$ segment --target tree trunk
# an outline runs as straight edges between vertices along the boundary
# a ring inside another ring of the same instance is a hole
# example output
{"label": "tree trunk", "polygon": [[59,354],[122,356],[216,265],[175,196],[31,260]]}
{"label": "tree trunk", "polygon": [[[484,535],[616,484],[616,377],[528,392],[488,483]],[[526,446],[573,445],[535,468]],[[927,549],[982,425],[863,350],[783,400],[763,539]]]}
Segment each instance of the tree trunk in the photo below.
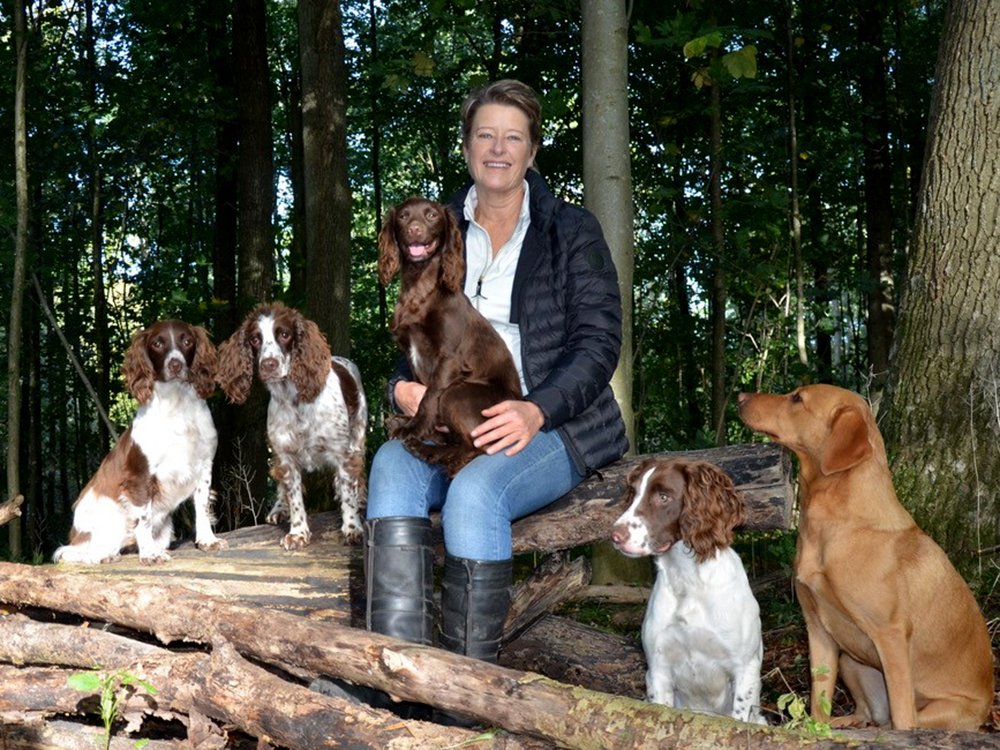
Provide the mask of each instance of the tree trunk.
{"label": "tree trunk", "polygon": [[[582,67],[583,173],[585,205],[600,222],[617,270],[622,306],[622,348],[618,366],[612,378],[612,385],[623,416],[630,445],[635,446],[634,414],[632,408],[633,358],[632,337],[632,293],[634,265],[634,229],[629,144],[627,46],[628,28],[624,4],[615,0],[582,0]],[[627,559],[605,543],[593,549],[594,575],[602,583],[649,579],[649,561]]]}
{"label": "tree trunk", "polygon": [[[272,219],[274,204],[274,172],[265,6],[264,0],[236,0],[234,6],[233,34],[239,137],[237,181],[238,208],[237,237],[238,248],[237,307],[241,315],[256,304],[272,299],[274,280],[274,241]],[[245,404],[236,411],[234,434],[231,444],[241,457],[241,475],[252,478],[247,485],[255,503],[261,502],[267,488],[266,396],[262,387],[256,383]]]}
{"label": "tree trunk", "polygon": [[300,57],[302,85],[303,168],[305,201],[306,306],[308,314],[325,334],[333,353],[350,356],[351,204],[347,167],[346,136],[347,87],[345,53],[339,4],[317,0],[301,0],[298,5]]}
{"label": "tree trunk", "polygon": [[1000,6],[990,0],[958,0],[950,5],[940,49],[917,222],[897,331],[887,399],[884,429],[901,498],[925,528],[955,557],[965,557],[999,542],[997,525],[1000,454],[996,449],[1000,430],[1000,275],[996,246],[998,205],[1000,198],[1000,129],[992,93],[1000,89]]}
{"label": "tree trunk", "polygon": [[868,352],[873,391],[881,391],[888,374],[890,347],[894,322],[894,280],[892,272],[892,181],[886,77],[886,61],[883,26],[887,10],[885,2],[858,2],[858,35],[860,65],[859,90],[861,96],[862,134],[864,145],[864,182],[867,264],[869,287],[867,295]]}
{"label": "tree trunk", "polygon": [[[708,190],[710,195],[713,257],[713,265],[711,299],[712,340],[711,357],[712,387],[711,391],[713,428],[717,447],[727,443],[725,425],[726,408],[728,397],[726,390],[726,320],[727,286],[725,270],[725,230],[722,212],[722,126],[720,83],[714,80],[709,87],[710,95],[710,161]],[[713,50],[713,60],[718,54],[718,50]]]}
{"label": "tree trunk", "polygon": [[238,285],[239,307],[244,310],[259,302],[271,299],[274,281],[274,242],[272,220],[274,205],[274,175],[271,112],[270,79],[267,60],[266,5],[265,0],[236,0],[233,27],[240,141],[238,152]]}
{"label": "tree trunk", "polygon": [[[21,495],[20,478],[21,389],[21,345],[27,258],[29,243],[29,200],[28,185],[26,103],[27,34],[25,0],[14,0],[14,37],[16,52],[14,119],[15,163],[15,180],[17,215],[13,277],[11,281],[11,296],[7,348],[7,444],[6,448],[7,500],[11,501]],[[21,525],[19,517],[14,515],[8,528],[10,558],[17,561],[21,556]]]}

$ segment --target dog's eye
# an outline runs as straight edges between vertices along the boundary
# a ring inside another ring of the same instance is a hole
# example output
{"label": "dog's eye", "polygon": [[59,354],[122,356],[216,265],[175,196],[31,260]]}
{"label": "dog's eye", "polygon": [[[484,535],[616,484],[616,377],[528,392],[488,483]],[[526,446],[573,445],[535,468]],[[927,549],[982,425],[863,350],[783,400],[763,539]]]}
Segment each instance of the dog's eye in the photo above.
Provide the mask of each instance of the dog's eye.
{"label": "dog's eye", "polygon": [[250,345],[255,349],[260,347],[262,339],[260,334],[254,334],[250,336],[249,341]]}
{"label": "dog's eye", "polygon": [[281,341],[287,341],[291,339],[292,335],[290,331],[286,330],[280,330],[277,334],[277,338]]}
{"label": "dog's eye", "polygon": [[160,338],[156,338],[151,341],[151,346],[153,349],[158,351],[163,349],[165,345],[164,340]]}
{"label": "dog's eye", "polygon": [[794,403],[800,403],[802,402],[802,398],[799,392],[794,392],[791,396],[790,400]]}

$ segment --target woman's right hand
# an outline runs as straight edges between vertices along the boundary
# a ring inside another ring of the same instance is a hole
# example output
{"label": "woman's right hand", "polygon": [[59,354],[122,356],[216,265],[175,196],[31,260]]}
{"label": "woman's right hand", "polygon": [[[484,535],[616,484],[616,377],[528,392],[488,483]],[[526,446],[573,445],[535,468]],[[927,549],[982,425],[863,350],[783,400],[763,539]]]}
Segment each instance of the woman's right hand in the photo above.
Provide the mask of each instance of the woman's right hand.
{"label": "woman's right hand", "polygon": [[400,380],[395,384],[394,391],[394,397],[397,405],[404,415],[412,417],[416,413],[420,403],[427,389],[425,385],[419,383],[414,381]]}

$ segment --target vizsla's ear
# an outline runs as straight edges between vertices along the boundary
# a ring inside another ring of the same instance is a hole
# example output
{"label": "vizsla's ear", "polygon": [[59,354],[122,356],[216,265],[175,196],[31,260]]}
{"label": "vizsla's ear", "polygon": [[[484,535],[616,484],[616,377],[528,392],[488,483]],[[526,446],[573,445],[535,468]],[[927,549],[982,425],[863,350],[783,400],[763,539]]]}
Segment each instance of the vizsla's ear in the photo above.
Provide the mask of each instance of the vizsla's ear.
{"label": "vizsla's ear", "polygon": [[843,406],[836,409],[831,420],[830,432],[820,464],[820,469],[824,476],[847,470],[856,466],[872,455],[872,447],[868,437],[868,425],[865,417],[856,406]]}

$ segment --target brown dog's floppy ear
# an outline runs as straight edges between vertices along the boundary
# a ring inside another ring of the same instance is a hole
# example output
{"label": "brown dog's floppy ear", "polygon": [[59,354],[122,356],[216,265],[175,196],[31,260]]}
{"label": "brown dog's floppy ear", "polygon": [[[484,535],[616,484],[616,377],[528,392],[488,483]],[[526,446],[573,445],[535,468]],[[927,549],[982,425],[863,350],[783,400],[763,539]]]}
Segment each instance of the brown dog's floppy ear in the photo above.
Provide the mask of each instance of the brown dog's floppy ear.
{"label": "brown dog's floppy ear", "polygon": [[864,416],[856,406],[843,406],[835,410],[831,420],[830,435],[821,458],[820,469],[824,476],[847,470],[859,464],[871,456],[872,448],[868,438],[868,426]]}
{"label": "brown dog's floppy ear", "polygon": [[442,252],[442,280],[447,289],[454,293],[460,292],[464,281],[465,271],[464,245],[460,226],[452,211],[447,207],[442,207],[444,224],[441,240],[444,244]]}
{"label": "brown dog's floppy ear", "polygon": [[400,269],[400,260],[399,256],[400,250],[397,245],[395,234],[396,212],[394,207],[388,213],[378,236],[379,255],[378,262],[378,273],[381,285],[386,287]]}

